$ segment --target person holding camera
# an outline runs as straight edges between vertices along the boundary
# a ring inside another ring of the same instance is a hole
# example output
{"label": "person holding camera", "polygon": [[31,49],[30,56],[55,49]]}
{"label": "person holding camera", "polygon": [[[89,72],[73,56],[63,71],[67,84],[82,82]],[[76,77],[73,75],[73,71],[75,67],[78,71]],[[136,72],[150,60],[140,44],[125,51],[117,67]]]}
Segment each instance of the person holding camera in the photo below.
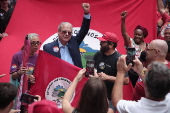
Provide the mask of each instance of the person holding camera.
{"label": "person holding camera", "polygon": [[[117,65],[117,70],[118,70],[117,74],[117,78],[115,82],[115,84],[112,91],[112,101],[114,106],[118,111],[120,113],[170,113],[170,95],[169,91],[170,87],[170,72],[167,66],[160,62],[156,61],[151,62],[148,66],[147,69],[146,73],[143,72],[143,66],[142,64],[137,57],[135,58],[134,63],[134,67],[132,67],[132,63],[127,66],[126,61],[126,57],[127,56],[123,55],[119,58]],[[145,93],[146,97],[142,97],[141,99],[136,102],[137,101],[133,101],[123,100],[123,88],[124,74],[128,72],[131,67],[133,68],[133,70],[137,72],[138,74],[142,79],[144,85]]]}
{"label": "person holding camera", "polygon": [[79,102],[76,108],[75,109],[72,105],[71,107],[70,101],[77,85],[80,80],[85,76],[86,69],[81,69],[78,73],[76,77],[74,79],[70,86],[67,90],[63,98],[62,103],[62,108],[64,112],[65,113],[114,113],[114,111],[113,110],[109,108],[109,104],[107,98],[107,92],[106,87],[103,81],[103,80],[95,76],[98,76],[97,73],[94,73],[94,77],[89,78],[89,79],[85,84],[82,90]]}
{"label": "person holding camera", "polygon": [[55,41],[51,43],[46,44],[43,46],[43,50],[48,53],[61,59],[65,61],[78,67],[82,68],[81,56],[80,55],[79,46],[85,37],[88,32],[90,25],[91,18],[90,13],[90,4],[86,3],[82,3],[82,7],[84,11],[84,17],[81,28],[79,32],[76,36],[72,36],[72,34],[73,28],[71,23],[67,22],[62,22],[58,27],[58,36],[59,38]]}
{"label": "person holding camera", "polygon": [[[166,56],[168,51],[168,46],[166,41],[160,39],[156,39],[152,41],[151,41],[146,50],[146,59],[148,64],[154,61],[160,62],[161,63],[165,65],[170,69],[170,62],[166,60]],[[142,80],[141,80],[137,82],[133,92],[133,99],[135,100],[139,100],[142,98],[140,97],[145,97],[146,95],[145,96],[144,84]]]}
{"label": "person holding camera", "polygon": [[[128,34],[126,30],[126,23],[125,25],[127,14],[128,16],[128,12],[127,11],[123,11],[121,14],[121,32],[124,40],[124,44],[127,49],[127,47],[131,47],[135,48],[135,56],[137,56],[139,58],[141,54],[141,52],[145,50],[148,44],[143,40],[148,36],[148,32],[147,29],[140,25],[136,26],[136,28],[134,30],[134,38],[131,38]],[[133,86],[134,88],[138,79],[138,76],[136,72],[135,73],[132,69],[128,72],[129,78]]]}
{"label": "person holding camera", "polygon": [[[117,68],[117,61],[121,54],[117,51],[115,49],[117,46],[118,41],[119,41],[117,36],[113,33],[109,32],[105,32],[103,35],[103,37],[98,37],[98,38],[100,41],[100,51],[99,51],[95,54],[93,59],[95,62],[95,67],[99,76],[104,82],[106,86],[107,90],[107,95],[109,102],[109,107],[115,110],[112,105],[111,96],[112,88],[116,79]],[[124,80],[124,84],[128,84],[129,82],[129,78],[127,74],[126,73]]]}

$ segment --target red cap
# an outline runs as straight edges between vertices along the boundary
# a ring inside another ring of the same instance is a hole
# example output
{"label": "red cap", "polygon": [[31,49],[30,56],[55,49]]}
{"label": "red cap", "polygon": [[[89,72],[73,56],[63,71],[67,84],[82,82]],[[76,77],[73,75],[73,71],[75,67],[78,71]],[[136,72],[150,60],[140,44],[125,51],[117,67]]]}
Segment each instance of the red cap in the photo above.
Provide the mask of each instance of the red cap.
{"label": "red cap", "polygon": [[28,109],[28,113],[59,113],[60,111],[57,107],[56,103],[52,101],[46,100],[41,100],[43,101],[38,101],[33,103],[29,105]]}
{"label": "red cap", "polygon": [[96,37],[101,41],[110,41],[116,43],[118,43],[119,40],[116,34],[109,32],[105,32],[102,37]]}

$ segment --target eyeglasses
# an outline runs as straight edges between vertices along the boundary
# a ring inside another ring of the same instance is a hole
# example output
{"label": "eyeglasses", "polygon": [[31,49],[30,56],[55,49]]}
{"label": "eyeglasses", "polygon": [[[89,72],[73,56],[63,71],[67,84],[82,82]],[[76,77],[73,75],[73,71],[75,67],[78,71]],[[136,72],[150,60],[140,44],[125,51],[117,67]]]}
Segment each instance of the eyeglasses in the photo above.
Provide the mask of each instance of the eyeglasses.
{"label": "eyeglasses", "polygon": [[159,52],[159,50],[157,49],[149,49],[147,46],[146,51],[153,50],[155,50]]}
{"label": "eyeglasses", "polygon": [[69,31],[61,31],[62,34],[67,34],[67,32],[69,36],[70,35],[73,33]]}
{"label": "eyeglasses", "polygon": [[35,44],[40,45],[41,45],[41,42],[39,41],[33,41],[32,40],[31,45],[37,45]]}

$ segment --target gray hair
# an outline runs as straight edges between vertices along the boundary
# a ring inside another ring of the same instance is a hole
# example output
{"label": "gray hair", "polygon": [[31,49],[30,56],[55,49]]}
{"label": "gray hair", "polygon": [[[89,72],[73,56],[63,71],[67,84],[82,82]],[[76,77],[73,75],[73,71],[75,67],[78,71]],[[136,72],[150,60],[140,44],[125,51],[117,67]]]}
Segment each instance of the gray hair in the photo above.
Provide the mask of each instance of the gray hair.
{"label": "gray hair", "polygon": [[28,39],[31,40],[32,40],[33,37],[36,36],[39,38],[39,35],[35,33],[29,33],[28,35]]}
{"label": "gray hair", "polygon": [[148,67],[148,71],[146,75],[145,79],[144,83],[145,82],[147,88],[146,88],[150,96],[154,98],[155,99],[163,99],[170,90],[170,71],[166,65],[162,63],[155,61],[151,62]]}
{"label": "gray hair", "polygon": [[68,22],[61,22],[58,27],[58,30],[61,30],[62,26],[65,25],[70,25],[71,27],[72,28],[73,28],[72,24]]}

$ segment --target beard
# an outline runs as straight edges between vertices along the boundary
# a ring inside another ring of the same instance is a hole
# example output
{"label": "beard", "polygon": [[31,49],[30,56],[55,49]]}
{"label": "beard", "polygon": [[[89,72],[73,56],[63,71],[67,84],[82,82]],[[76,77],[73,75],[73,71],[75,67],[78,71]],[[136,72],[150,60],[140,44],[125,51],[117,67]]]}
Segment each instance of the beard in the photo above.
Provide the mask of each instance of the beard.
{"label": "beard", "polygon": [[109,46],[107,45],[103,46],[101,46],[100,51],[103,53],[107,52],[109,50]]}

